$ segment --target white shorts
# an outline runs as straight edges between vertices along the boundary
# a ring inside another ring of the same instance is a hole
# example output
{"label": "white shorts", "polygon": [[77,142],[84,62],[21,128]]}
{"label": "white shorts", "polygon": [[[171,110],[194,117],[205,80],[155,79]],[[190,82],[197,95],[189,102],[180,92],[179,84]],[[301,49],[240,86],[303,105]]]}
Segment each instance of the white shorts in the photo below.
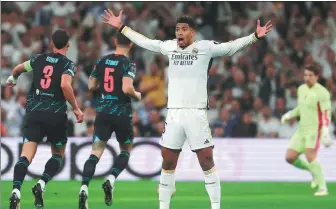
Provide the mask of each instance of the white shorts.
{"label": "white shorts", "polygon": [[207,110],[203,109],[168,109],[166,120],[165,128],[160,142],[161,146],[168,148],[177,150],[181,150],[183,146],[185,141],[187,140],[191,150],[196,150],[204,148],[213,146],[213,142],[210,129],[209,124],[207,117]]}

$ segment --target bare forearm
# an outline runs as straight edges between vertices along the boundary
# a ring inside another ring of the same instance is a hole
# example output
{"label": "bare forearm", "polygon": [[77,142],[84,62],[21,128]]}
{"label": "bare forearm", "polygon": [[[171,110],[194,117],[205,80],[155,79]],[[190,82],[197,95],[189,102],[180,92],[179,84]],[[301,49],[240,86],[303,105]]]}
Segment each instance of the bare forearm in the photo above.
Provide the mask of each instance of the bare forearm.
{"label": "bare forearm", "polygon": [[89,83],[88,87],[90,91],[95,91],[98,87],[98,85],[92,84]]}
{"label": "bare forearm", "polygon": [[23,72],[27,72],[26,71],[23,64],[20,64],[18,65],[13,69],[12,74],[15,79],[17,79]]}
{"label": "bare forearm", "polygon": [[75,98],[75,97],[72,86],[69,83],[68,85],[62,86],[62,90],[65,98],[71,105],[73,108],[74,109],[79,109],[77,102]]}
{"label": "bare forearm", "polygon": [[89,90],[92,91],[96,90],[99,86],[99,83],[97,79],[90,76],[89,78],[88,85]]}
{"label": "bare forearm", "polygon": [[99,87],[98,83],[92,82],[89,80],[89,82],[88,87],[90,91],[94,91],[95,90]]}
{"label": "bare forearm", "polygon": [[129,96],[135,99],[138,99],[136,95],[136,91],[135,91],[134,87],[130,87],[128,88],[123,90],[124,93]]}

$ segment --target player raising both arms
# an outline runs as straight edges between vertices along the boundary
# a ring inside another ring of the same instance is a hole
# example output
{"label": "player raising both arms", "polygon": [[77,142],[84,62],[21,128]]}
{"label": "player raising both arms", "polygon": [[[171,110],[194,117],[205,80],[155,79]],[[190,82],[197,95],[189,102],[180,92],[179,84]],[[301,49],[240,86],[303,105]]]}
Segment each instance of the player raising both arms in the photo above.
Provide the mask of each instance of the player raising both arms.
{"label": "player raising both arms", "polygon": [[67,101],[71,104],[78,121],[83,122],[83,114],[77,105],[71,84],[74,75],[76,71],[75,64],[66,57],[69,45],[69,35],[63,30],[56,30],[52,36],[52,43],[53,52],[44,54],[36,55],[31,59],[14,67],[12,75],[7,79],[7,83],[10,87],[15,85],[20,74],[24,72],[33,71],[33,81],[27,99],[26,115],[24,123],[23,138],[23,145],[21,155],[14,168],[13,190],[10,199],[10,209],[15,209],[20,208],[20,201],[21,197],[20,190],[29,166],[33,159],[37,150],[37,146],[43,139],[46,136],[51,145],[51,150],[52,156],[46,163],[44,172],[39,180],[32,190],[35,197],[35,207],[39,209],[44,208],[42,194],[46,185],[58,171],[61,166],[63,159],[67,141]]}
{"label": "player raising both arms", "polygon": [[[331,99],[328,90],[318,83],[319,74],[318,69],[314,66],[307,66],[304,71],[304,79],[305,83],[298,88],[298,103],[296,108],[288,112],[281,118],[281,122],[283,123],[294,117],[300,117],[299,128],[293,136],[286,154],[286,158],[287,162],[300,169],[310,171],[313,177],[312,188],[318,186],[318,190],[315,194],[315,196],[323,196],[328,195],[328,192],[321,165],[316,158],[320,143],[321,137],[326,147],[331,146],[332,142],[329,133],[329,129],[331,110]],[[305,153],[307,160],[299,157],[301,153]]]}
{"label": "player raising both arms", "polygon": [[117,31],[116,52],[100,58],[96,63],[89,79],[89,89],[95,91],[97,106],[97,115],[95,121],[95,129],[93,138],[92,151],[90,156],[84,165],[82,184],[80,189],[79,202],[79,209],[88,209],[88,185],[94,174],[96,166],[104,151],[106,144],[114,131],[121,151],[115,160],[110,174],[106,179],[103,185],[103,189],[105,194],[105,202],[109,207],[112,203],[113,193],[114,187],[114,183],[119,174],[125,169],[128,163],[133,142],[132,114],[132,110],[130,97],[140,101],[142,95],[134,90],[133,84],[133,80],[135,76],[136,70],[135,64],[126,56],[133,45],[130,40]]}
{"label": "player raising both arms", "polygon": [[181,17],[177,20],[176,29],[176,39],[167,41],[153,40],[149,39],[126,26],[122,22],[122,12],[116,17],[111,10],[106,10],[102,21],[117,29],[137,45],[146,49],[166,55],[169,59],[168,78],[168,111],[166,119],[166,127],[161,139],[163,161],[159,187],[159,193],[160,209],[168,209],[170,206],[170,201],[171,197],[175,191],[175,171],[179,154],[186,139],[192,151],[196,152],[201,167],[204,172],[206,189],[210,198],[212,209],[219,209],[221,193],[220,181],[216,171],[213,159],[213,142],[207,118],[208,99],[207,90],[208,71],[211,66],[212,58],[222,56],[230,56],[252,44],[270,32],[272,26],[269,21],[264,27],[261,27],[259,22],[255,33],[228,43],[220,43],[212,41],[194,41],[196,26],[195,21],[189,17]]}

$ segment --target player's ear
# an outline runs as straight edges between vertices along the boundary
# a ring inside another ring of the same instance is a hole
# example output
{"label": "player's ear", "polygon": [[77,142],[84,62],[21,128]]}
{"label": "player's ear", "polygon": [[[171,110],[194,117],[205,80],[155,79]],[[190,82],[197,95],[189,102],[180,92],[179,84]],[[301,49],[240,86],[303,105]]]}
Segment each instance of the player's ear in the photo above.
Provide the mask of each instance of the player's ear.
{"label": "player's ear", "polygon": [[49,45],[50,48],[51,46],[51,49],[55,48],[54,43],[51,41]]}
{"label": "player's ear", "polygon": [[68,41],[66,45],[67,48],[71,47],[70,46],[70,42]]}
{"label": "player's ear", "polygon": [[113,38],[112,36],[112,41],[115,46],[117,46],[117,40],[115,36]]}
{"label": "player's ear", "polygon": [[194,35],[195,37],[196,32],[195,28],[194,30],[193,28],[191,33],[193,37]]}

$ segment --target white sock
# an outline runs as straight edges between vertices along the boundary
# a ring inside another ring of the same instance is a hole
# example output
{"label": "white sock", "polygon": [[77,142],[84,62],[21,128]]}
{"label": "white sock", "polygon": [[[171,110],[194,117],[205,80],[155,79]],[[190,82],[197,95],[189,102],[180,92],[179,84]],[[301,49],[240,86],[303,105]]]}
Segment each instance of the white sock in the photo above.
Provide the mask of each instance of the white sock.
{"label": "white sock", "polygon": [[115,176],[111,175],[110,175],[106,177],[105,180],[105,181],[109,180],[112,187],[113,187],[116,179]]}
{"label": "white sock", "polygon": [[214,167],[208,171],[206,171],[204,172],[205,178],[205,184],[206,190],[209,196],[211,203],[211,209],[220,209],[221,190],[221,187],[219,177],[217,174],[215,167]]}
{"label": "white sock", "polygon": [[83,189],[88,197],[88,186],[86,185],[82,185],[80,189],[80,194],[82,190],[83,192]]}
{"label": "white sock", "polygon": [[21,195],[20,190],[19,190],[15,188],[16,189],[13,189],[12,193],[16,193],[17,197],[20,199],[21,199]]}
{"label": "white sock", "polygon": [[159,193],[160,209],[169,209],[170,203],[171,198],[175,191],[175,175],[174,170],[170,170],[172,171],[162,169],[160,179],[159,189]]}
{"label": "white sock", "polygon": [[37,183],[40,184],[42,191],[44,191],[45,186],[45,182],[44,181],[40,179]]}

